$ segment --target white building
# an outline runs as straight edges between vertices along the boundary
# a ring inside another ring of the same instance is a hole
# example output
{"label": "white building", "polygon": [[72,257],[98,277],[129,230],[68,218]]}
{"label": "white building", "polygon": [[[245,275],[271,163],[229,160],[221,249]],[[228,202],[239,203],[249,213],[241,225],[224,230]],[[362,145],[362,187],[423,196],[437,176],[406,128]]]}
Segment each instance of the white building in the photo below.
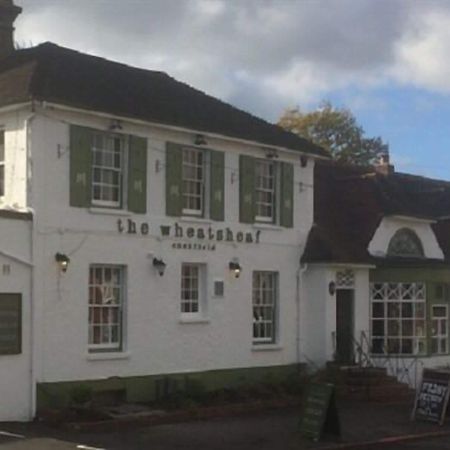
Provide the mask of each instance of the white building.
{"label": "white building", "polygon": [[[0,300],[0,420],[31,419],[38,408],[66,404],[80,383],[99,392],[141,402],[154,398],[164,379],[181,379],[185,374],[201,380],[207,388],[222,386],[234,380],[286,373],[300,363],[300,261],[313,220],[313,160],[326,156],[323,149],[177,81],[163,73],[137,69],[49,44],[13,52],[10,39],[5,39],[0,50],[0,205],[5,216],[0,216],[2,283]],[[12,33],[12,23],[19,10],[8,0],[0,1],[0,30]],[[15,312],[15,327],[5,319]],[[2,335],[9,343],[1,353]]]}

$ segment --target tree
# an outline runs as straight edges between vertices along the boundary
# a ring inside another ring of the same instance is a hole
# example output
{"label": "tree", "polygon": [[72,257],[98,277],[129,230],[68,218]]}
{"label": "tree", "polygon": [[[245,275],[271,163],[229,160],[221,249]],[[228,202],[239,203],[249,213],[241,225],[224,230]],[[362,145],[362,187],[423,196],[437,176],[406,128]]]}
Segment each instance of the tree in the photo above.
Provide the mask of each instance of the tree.
{"label": "tree", "polygon": [[333,159],[343,163],[352,163],[360,165],[372,164],[384,154],[389,153],[388,145],[384,143],[380,137],[368,138],[364,136],[365,132],[349,109],[333,107],[330,102],[323,102],[316,111],[304,113],[298,108],[288,110],[283,114],[278,123],[283,128],[309,140],[329,151]]}

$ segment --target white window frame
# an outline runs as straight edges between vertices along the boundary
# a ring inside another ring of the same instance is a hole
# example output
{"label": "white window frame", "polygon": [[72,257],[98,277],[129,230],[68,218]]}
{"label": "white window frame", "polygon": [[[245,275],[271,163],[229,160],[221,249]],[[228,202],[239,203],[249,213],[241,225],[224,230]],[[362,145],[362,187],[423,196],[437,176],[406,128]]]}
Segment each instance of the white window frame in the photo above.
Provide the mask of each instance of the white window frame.
{"label": "white window frame", "polygon": [[[372,354],[377,355],[389,354],[406,356],[411,355],[426,355],[426,340],[427,336],[426,329],[427,322],[426,303],[426,285],[422,282],[407,283],[403,282],[376,282],[370,284],[371,310],[370,314],[371,334],[371,344]],[[397,346],[393,344],[398,344],[399,351],[395,352],[388,349]],[[374,351],[382,342],[382,352]],[[411,352],[404,351],[409,342],[411,346]],[[378,326],[383,329],[382,333],[376,335]],[[412,334],[407,334],[408,327],[412,330]]]}
{"label": "white window frame", "polygon": [[[279,178],[278,174],[279,172],[278,165],[275,161],[266,159],[255,159],[255,206],[256,210],[255,217],[255,222],[272,223],[276,223],[277,221],[278,188]],[[272,213],[269,215],[261,213],[261,209],[270,208]],[[271,201],[269,202],[260,200],[260,196],[271,196]],[[269,174],[271,170],[273,174]]]}
{"label": "white window frame", "polygon": [[[183,215],[202,217],[207,217],[209,212],[208,209],[207,195],[209,190],[209,153],[203,149],[192,147],[182,147],[182,195],[183,206],[182,211]],[[186,207],[186,203],[195,199],[199,200],[200,204],[199,208],[192,208]],[[200,187],[200,194],[188,192],[187,186],[188,184],[195,187],[196,185]],[[187,175],[186,173],[189,169],[193,170],[196,176],[192,177]],[[201,177],[197,177],[199,168],[201,171]],[[195,157],[190,159],[188,155]],[[201,157],[201,163],[198,162]]]}
{"label": "white window frame", "polygon": [[[186,262],[181,264],[180,291],[180,313],[182,317],[195,317],[204,316],[206,311],[206,264]],[[186,283],[187,279],[191,279],[189,283]]]}
{"label": "white window frame", "polygon": [[[5,182],[5,166],[6,138],[6,134],[4,129],[0,127],[0,197],[3,197],[5,194],[6,183]],[[1,176],[1,172],[3,172],[2,174]]]}
{"label": "white window frame", "polygon": [[[91,188],[91,202],[93,206],[107,207],[112,208],[123,208],[125,199],[126,172],[128,149],[128,143],[125,136],[114,133],[102,132],[96,131],[93,135],[92,146],[91,150],[92,156],[92,165],[91,169],[92,173]],[[103,197],[105,189],[117,189],[118,193],[118,200],[109,200],[101,198],[94,198],[97,186],[100,190],[100,197]],[[100,180],[96,181],[96,171],[100,173],[100,178],[104,177],[108,174],[117,175],[118,179],[117,183]],[[119,159],[119,163],[116,165],[115,156],[116,151],[114,147],[117,141],[120,142]],[[107,157],[111,158],[111,164],[105,164],[104,161],[98,162],[96,160],[97,153],[101,159]],[[102,140],[102,148],[97,147],[99,140]]]}
{"label": "white window frame", "polygon": [[[253,344],[274,344],[277,339],[278,328],[277,323],[278,319],[279,297],[279,273],[275,271],[253,271],[252,278],[252,315],[253,321],[252,332]],[[264,287],[264,282],[270,281],[269,288]]]}
{"label": "white window frame", "polygon": [[[89,314],[88,321],[88,352],[115,351],[122,351],[124,347],[124,323],[126,268],[121,265],[99,264],[91,264],[89,267],[88,310]],[[99,328],[100,338],[100,342],[94,342],[95,338],[95,328]],[[113,327],[117,327],[117,339],[114,338]],[[114,282],[114,271],[118,276],[118,282]],[[111,281],[104,281],[109,277]],[[118,301],[113,303],[114,298]],[[116,315],[117,321],[113,320]],[[100,274],[100,279],[96,278]],[[111,277],[107,276],[110,272]]]}
{"label": "white window frame", "polygon": [[[432,304],[431,307],[431,328],[430,345],[431,343],[430,352],[431,354],[436,355],[448,354],[448,304]],[[435,316],[435,308],[444,308],[445,312],[444,316]],[[433,352],[433,342],[436,342],[436,347],[437,351]],[[445,331],[443,333],[443,327]]]}

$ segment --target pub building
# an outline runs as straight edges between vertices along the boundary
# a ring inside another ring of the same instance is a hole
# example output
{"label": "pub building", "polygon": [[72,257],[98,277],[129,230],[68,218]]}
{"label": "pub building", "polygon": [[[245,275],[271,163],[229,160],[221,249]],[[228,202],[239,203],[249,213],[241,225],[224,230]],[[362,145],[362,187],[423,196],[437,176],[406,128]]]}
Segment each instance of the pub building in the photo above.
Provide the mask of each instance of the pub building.
{"label": "pub building", "polygon": [[315,371],[331,360],[347,367],[364,362],[398,368],[393,374],[414,387],[423,367],[449,365],[450,238],[450,183],[395,172],[386,155],[374,168],[333,165],[324,149],[178,81],[164,73],[134,68],[48,43],[14,51],[13,22],[22,10],[10,0],[0,0],[0,337],[0,420],[30,420],[41,410],[69,405],[81,388],[97,400],[147,402],[178,389],[188,380],[195,380],[208,390],[267,380],[282,380],[304,367]]}
{"label": "pub building", "polygon": [[92,390],[92,395],[119,401],[145,402],[155,398],[162,383],[195,378],[208,389],[271,376],[283,377],[297,369],[299,359],[296,332],[299,328],[297,274],[313,216],[313,170],[316,159],[328,157],[324,149],[178,81],[162,72],[138,69],[48,43],[14,51],[12,44],[13,21],[21,10],[9,0],[0,0],[0,31],[10,39],[0,39],[0,232],[5,234],[0,255],[0,273],[4,294],[0,294],[0,420],[29,420],[40,410],[69,404],[79,385]]}

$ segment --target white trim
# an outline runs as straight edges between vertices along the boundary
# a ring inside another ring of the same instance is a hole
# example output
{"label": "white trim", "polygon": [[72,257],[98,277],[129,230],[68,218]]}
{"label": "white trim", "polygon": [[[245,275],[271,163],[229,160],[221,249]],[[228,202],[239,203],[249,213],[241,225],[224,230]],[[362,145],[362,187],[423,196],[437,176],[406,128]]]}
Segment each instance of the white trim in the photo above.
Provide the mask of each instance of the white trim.
{"label": "white trim", "polygon": [[120,360],[129,359],[131,355],[131,353],[127,351],[125,352],[107,352],[87,353],[85,358],[89,361],[113,360]]}
{"label": "white trim", "polygon": [[199,317],[195,314],[193,314],[193,317],[188,317],[188,313],[182,313],[183,315],[179,320],[180,325],[181,324],[206,324],[210,323],[210,319],[208,318],[203,317]]}
{"label": "white trim", "polygon": [[394,215],[386,215],[383,217],[400,220],[408,222],[421,223],[429,224],[433,224],[437,222],[437,220],[432,219],[420,218],[412,216],[402,215],[398,215],[392,214]]}
{"label": "white trim", "polygon": [[3,107],[0,107],[0,113],[5,113],[17,110],[29,106],[33,106],[33,101],[27,101],[29,102],[25,102],[12,105],[8,105]]}
{"label": "white trim", "polygon": [[106,208],[94,207],[90,207],[89,209],[88,207],[88,212],[92,214],[107,215],[113,215],[118,216],[116,215],[123,216],[128,216],[128,217],[132,215],[132,213],[126,210],[113,208],[109,208],[105,207]]}
{"label": "white trim", "polygon": [[[242,139],[214,133],[206,132],[203,130],[198,130],[174,126],[142,120],[95,111],[72,107],[50,102],[43,101],[41,104],[42,109],[53,108],[60,109],[72,112],[79,112],[85,114],[90,114],[107,119],[111,119],[130,122],[129,123],[154,126],[158,128],[194,134],[202,134],[207,138],[214,138],[223,140],[229,142],[234,142],[252,146],[262,150],[266,148],[273,148],[292,155],[300,156],[304,155],[313,158],[324,160],[330,160],[328,157],[300,150],[295,150],[284,147],[273,146],[259,142]],[[183,145],[187,143],[179,143]]]}
{"label": "white trim", "polygon": [[253,352],[266,351],[278,351],[283,350],[283,346],[279,344],[265,344],[261,343],[260,345],[256,344],[252,345],[251,351]]}
{"label": "white trim", "polygon": [[308,262],[308,267],[319,268],[344,268],[365,269],[375,269],[377,266],[374,264],[370,264],[338,263],[314,263]]}

